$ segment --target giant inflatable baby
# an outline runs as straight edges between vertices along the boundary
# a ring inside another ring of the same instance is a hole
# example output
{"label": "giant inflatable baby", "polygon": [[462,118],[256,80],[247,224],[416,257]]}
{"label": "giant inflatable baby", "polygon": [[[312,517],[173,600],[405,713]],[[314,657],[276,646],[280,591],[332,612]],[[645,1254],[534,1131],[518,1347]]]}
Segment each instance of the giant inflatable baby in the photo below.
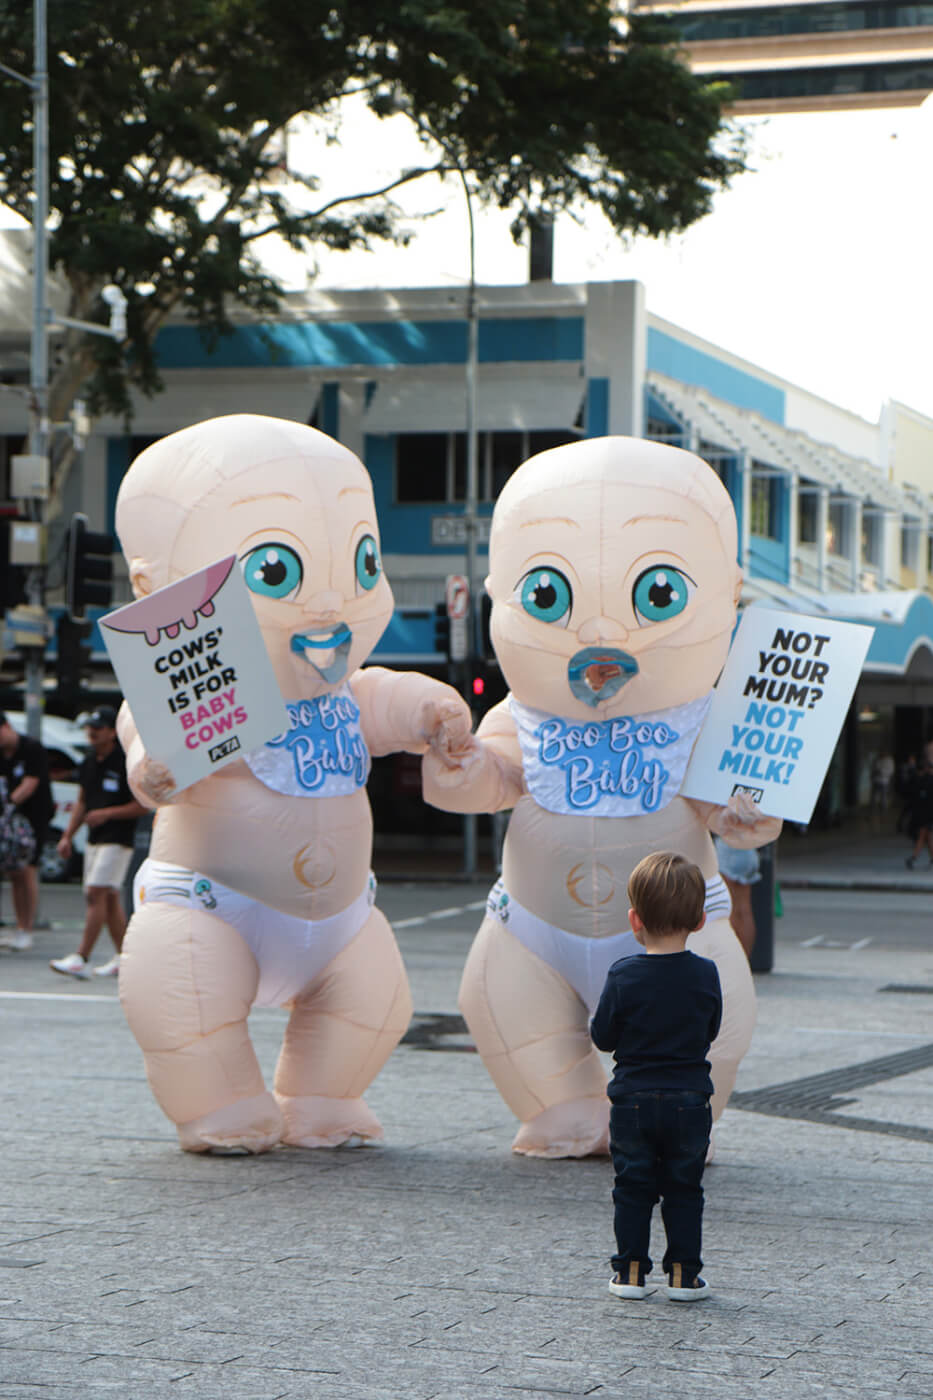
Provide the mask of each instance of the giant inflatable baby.
{"label": "giant inflatable baby", "polygon": [[[279,1143],[316,1148],[381,1138],[381,1124],[361,1097],[410,1023],[411,1006],[406,977],[390,926],[375,905],[370,867],[372,823],[365,787],[370,755],[433,749],[441,765],[470,735],[470,712],[454,690],[427,677],[362,667],[388,623],[394,604],[381,564],[371,482],[361,462],[348,450],[312,428],[277,419],[235,414],[186,428],[150,446],[134,461],[120,488],[115,521],[137,599],[232,553],[239,558],[269,656],[269,685],[279,685],[288,707],[289,731],[180,792],[166,767],[148,756],[126,705],[119,722],[131,787],[141,801],[157,808],[150,854],[136,881],[136,904],[121,959],[120,995],[129,1024],[143,1051],[150,1085],[187,1151],[261,1151]],[[266,1088],[246,1026],[252,1005],[288,1005],[290,1011],[272,1093]]]}
{"label": "giant inflatable baby", "polygon": [[606,1071],[589,1039],[588,1024],[612,961],[641,951],[628,928],[626,883],[633,866],[658,849],[675,850],[699,865],[707,880],[706,924],[688,945],[717,963],[725,999],[722,1029],[711,1051],[714,1116],[722,1112],[753,1029],[756,1001],[747,959],[730,925],[728,894],[718,872],[711,831],[736,847],[753,848],[777,837],[781,821],[762,815],[748,798],[732,798],[729,808],[683,797],[678,789],[730,644],[741,580],[736,558],[736,521],[730,498],[712,468],[680,448],[610,436],[566,445],[530,458],[510,478],[494,506],[489,551],[492,640],[511,694],[484,717],[464,762],[453,767],[429,753],[423,762],[424,796],[439,808],[461,812],[511,811],[501,871],[464,972],[459,1002],[484,1063],[520,1124],[513,1150],[546,1157],[579,1156],[608,1150]]}

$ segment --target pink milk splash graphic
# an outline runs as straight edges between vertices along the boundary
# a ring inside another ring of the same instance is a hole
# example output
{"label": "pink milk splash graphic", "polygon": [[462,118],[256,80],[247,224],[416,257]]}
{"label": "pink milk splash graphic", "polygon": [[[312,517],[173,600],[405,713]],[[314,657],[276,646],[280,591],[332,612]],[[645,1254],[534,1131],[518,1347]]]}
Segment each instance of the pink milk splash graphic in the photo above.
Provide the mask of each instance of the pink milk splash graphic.
{"label": "pink milk splash graphic", "polygon": [[226,581],[236,561],[236,556],[232,555],[195,574],[168,586],[101,621],[101,625],[119,633],[144,634],[149,646],[158,646],[162,633],[171,640],[179,635],[183,626],[190,631],[197,626],[198,616],[209,619],[215,611],[213,600]]}

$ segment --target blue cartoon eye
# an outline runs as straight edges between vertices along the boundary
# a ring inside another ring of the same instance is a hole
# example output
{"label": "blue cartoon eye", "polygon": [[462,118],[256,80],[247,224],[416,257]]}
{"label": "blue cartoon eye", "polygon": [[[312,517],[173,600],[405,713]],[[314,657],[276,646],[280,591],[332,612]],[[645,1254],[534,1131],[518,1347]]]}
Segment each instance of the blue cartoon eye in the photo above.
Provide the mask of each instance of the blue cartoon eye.
{"label": "blue cartoon eye", "polygon": [[285,599],[296,594],[303,580],[303,568],[301,560],[294,550],[282,543],[270,542],[254,548],[240,559],[247,587],[253,592],[262,596],[278,599]]}
{"label": "blue cartoon eye", "polygon": [[632,601],[639,626],[664,621],[678,616],[685,608],[695,589],[695,584],[684,572],[672,565],[653,565],[641,573],[633,586]]}
{"label": "blue cartoon eye", "polygon": [[358,589],[369,591],[377,585],[382,572],[382,567],[377,545],[373,535],[365,535],[359,542],[356,549],[355,560],[355,575]]}
{"label": "blue cartoon eye", "polygon": [[573,598],[572,590],[569,581],[560,571],[552,567],[539,567],[529,571],[521,580],[517,590],[522,607],[533,618],[552,624],[566,626],[569,620]]}

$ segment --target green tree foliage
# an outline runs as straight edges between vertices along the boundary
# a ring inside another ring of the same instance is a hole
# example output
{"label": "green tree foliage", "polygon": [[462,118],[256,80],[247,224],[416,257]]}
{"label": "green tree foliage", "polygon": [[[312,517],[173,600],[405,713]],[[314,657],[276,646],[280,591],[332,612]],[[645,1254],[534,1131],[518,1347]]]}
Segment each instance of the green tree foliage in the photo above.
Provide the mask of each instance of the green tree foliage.
{"label": "green tree foliage", "polygon": [[[273,230],[295,249],[359,247],[406,236],[392,194],[428,172],[458,169],[478,197],[512,212],[516,237],[537,213],[600,207],[617,230],[659,235],[684,228],[708,211],[714,192],[742,167],[741,146],[722,121],[723,91],[692,76],[656,19],[614,17],[610,0],[180,0],[48,0],[51,164],[51,263],[70,288],[69,317],[107,322],[100,288],[116,282],[128,297],[128,344],[70,331],[51,385],[51,414],[60,420],[82,386],[96,407],[126,410],[130,384],[152,393],[160,386],[153,346],[157,329],[171,315],[191,318],[210,342],[228,329],[232,302],[261,313],[275,310],[282,290],[255,253],[256,240]],[[336,195],[310,176],[281,180],[283,133],[304,114],[328,116],[355,93],[380,117],[405,112],[423,137],[424,161],[415,169],[401,169],[383,188]],[[31,93],[0,73],[0,200],[29,220],[33,185]],[[0,52],[8,67],[32,73],[32,14],[26,0],[0,0]]]}

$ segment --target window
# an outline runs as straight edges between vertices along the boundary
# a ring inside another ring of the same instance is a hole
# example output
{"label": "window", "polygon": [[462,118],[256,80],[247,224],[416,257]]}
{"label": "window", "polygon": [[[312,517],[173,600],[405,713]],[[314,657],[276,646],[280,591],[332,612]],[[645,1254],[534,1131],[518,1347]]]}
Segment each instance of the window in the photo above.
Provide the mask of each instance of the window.
{"label": "window", "polygon": [[873,566],[879,566],[881,562],[882,544],[882,519],[879,514],[874,511],[865,509],[862,516],[862,558],[864,563]]}
{"label": "window", "polygon": [[763,474],[760,463],[753,463],[753,472],[751,484],[750,519],[750,528],[752,535],[777,540],[781,539],[781,501],[782,481],[780,476],[771,473]]}
{"label": "window", "polygon": [[907,525],[902,525],[900,535],[900,544],[901,566],[907,569],[914,570],[917,566],[919,532]]}
{"label": "window", "polygon": [[[465,433],[405,433],[396,436],[396,503],[403,504],[463,502],[466,498],[467,478],[467,439]],[[531,455],[580,439],[580,434],[570,430],[480,432],[477,436],[478,471],[478,499],[485,502],[494,501],[515,469]]]}
{"label": "window", "polygon": [[798,497],[798,544],[816,544],[818,539],[819,498],[817,490],[810,490],[800,489]]}
{"label": "window", "polygon": [[827,536],[827,545],[829,553],[843,557],[847,556],[847,521],[849,506],[845,501],[832,501],[829,506]]}

